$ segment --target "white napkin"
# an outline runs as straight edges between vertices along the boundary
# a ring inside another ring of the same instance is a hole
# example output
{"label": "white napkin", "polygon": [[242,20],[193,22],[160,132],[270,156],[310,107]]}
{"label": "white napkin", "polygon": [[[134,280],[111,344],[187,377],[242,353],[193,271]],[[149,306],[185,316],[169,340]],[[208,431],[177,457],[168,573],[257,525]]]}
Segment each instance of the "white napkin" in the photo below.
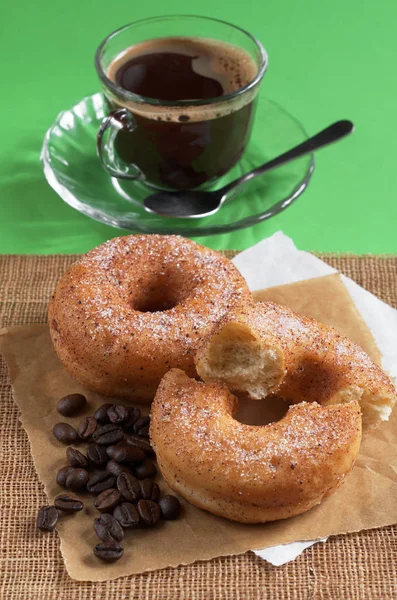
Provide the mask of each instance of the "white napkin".
{"label": "white napkin", "polygon": [[[275,234],[236,256],[233,261],[247,281],[249,288],[253,291],[268,287],[280,285],[327,275],[337,271],[308,252],[297,250],[292,240],[280,231]],[[397,346],[394,341],[397,337],[397,311],[365,290],[351,279],[342,275],[342,280],[375,339],[382,356],[382,366],[393,378],[397,378]],[[255,554],[277,566],[293,560],[307,548],[320,541],[325,542],[325,539],[302,542],[298,540],[294,543],[281,545],[261,550],[254,550]]]}

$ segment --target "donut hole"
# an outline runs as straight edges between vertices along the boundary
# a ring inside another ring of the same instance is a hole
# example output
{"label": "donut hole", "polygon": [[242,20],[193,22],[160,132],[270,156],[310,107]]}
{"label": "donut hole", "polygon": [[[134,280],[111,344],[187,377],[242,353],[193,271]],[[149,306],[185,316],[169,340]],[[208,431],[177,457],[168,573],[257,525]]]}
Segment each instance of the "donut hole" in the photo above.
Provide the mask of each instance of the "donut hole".
{"label": "donut hole", "polygon": [[204,351],[197,360],[197,371],[204,381],[223,381],[232,390],[245,390],[252,399],[263,399],[278,385],[284,374],[284,366],[280,348],[267,346],[261,341],[243,324],[230,322],[224,325],[217,334],[212,337]]}
{"label": "donut hole", "polygon": [[180,302],[180,294],[177,287],[172,285],[172,286],[162,278],[158,278],[149,285],[140,287],[136,292],[131,304],[134,310],[144,313],[151,313],[168,311],[176,307]]}
{"label": "donut hole", "polygon": [[190,298],[191,298],[199,282],[195,276],[187,277],[185,272],[171,267],[165,268],[164,266],[156,272],[151,269],[147,265],[143,267],[139,277],[132,271],[133,278],[129,272],[128,277],[123,282],[123,291],[124,297],[133,310],[144,313],[153,313],[171,310]]}
{"label": "donut hole", "polygon": [[141,301],[134,303],[133,307],[136,311],[146,313],[151,313],[168,311],[176,307],[178,303],[174,298],[165,297],[160,294],[153,294],[139,300]]}
{"label": "donut hole", "polygon": [[237,411],[233,416],[233,418],[243,424],[250,425],[262,426],[279,421],[286,415],[291,404],[285,399],[273,396],[269,396],[259,402],[254,402],[246,396],[239,396],[239,402]]}

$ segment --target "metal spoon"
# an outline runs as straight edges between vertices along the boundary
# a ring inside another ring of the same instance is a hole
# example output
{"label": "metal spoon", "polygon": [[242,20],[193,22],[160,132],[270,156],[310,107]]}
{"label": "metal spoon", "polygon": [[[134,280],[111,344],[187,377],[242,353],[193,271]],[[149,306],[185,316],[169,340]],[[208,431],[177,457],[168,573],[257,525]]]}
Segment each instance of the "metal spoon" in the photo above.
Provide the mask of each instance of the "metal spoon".
{"label": "metal spoon", "polygon": [[225,202],[230,192],[243,184],[264,173],[338,140],[353,132],[354,126],[350,120],[340,120],[298,145],[274,159],[238,178],[222,188],[214,191],[199,191],[191,190],[176,192],[158,192],[147,197],[144,201],[144,207],[149,212],[164,216],[180,218],[198,218],[215,214]]}

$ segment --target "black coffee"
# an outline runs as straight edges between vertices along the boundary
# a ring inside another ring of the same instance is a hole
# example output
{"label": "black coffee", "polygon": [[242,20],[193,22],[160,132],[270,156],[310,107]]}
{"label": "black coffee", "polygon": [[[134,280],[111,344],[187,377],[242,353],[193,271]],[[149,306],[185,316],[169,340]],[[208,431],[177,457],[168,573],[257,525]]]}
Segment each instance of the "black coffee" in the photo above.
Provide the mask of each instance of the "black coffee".
{"label": "black coffee", "polygon": [[[255,62],[246,51],[235,46],[209,39],[191,38],[163,38],[141,43],[128,49],[112,62],[108,70],[108,76],[121,87],[140,96],[168,102],[185,101],[204,101],[204,105],[196,106],[187,104],[182,108],[133,102],[123,104],[133,113],[137,126],[133,132],[121,130],[116,139],[116,150],[122,159],[139,167],[149,182],[163,188],[187,189],[197,187],[224,174],[237,162],[244,150],[249,137],[254,105],[253,95],[236,105],[213,103],[204,100],[217,99],[239,90],[250,82],[258,72]],[[112,108],[119,108],[113,103]]]}
{"label": "black coffee", "polygon": [[217,80],[215,72],[211,73],[212,77],[198,73],[194,69],[194,63],[200,60],[200,56],[190,56],[185,54],[169,51],[165,47],[165,51],[155,51],[149,54],[138,55],[128,60],[117,70],[116,81],[121,87],[139,95],[169,101],[212,98],[224,95],[224,89],[221,82]]}

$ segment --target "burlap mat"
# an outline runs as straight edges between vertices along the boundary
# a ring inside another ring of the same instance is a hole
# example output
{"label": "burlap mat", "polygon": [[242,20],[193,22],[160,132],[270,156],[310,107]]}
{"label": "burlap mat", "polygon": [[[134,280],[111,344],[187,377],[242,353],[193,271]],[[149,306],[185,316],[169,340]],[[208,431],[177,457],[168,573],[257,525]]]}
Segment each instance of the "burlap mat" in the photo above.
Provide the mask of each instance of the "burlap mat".
{"label": "burlap mat", "polygon": [[[397,526],[333,538],[308,550],[295,561],[282,567],[272,567],[251,553],[125,578],[105,583],[78,583],[70,580],[64,568],[56,535],[41,535],[35,528],[35,512],[46,500],[34,470],[27,437],[18,420],[18,411],[12,400],[10,384],[5,363],[0,359],[0,600],[121,600],[127,599],[218,600],[222,599],[245,600],[258,599],[329,600],[391,600],[397,598]],[[2,256],[0,260],[0,327],[45,322],[47,302],[58,278],[76,257],[70,256],[31,257],[23,256]],[[322,255],[323,259],[389,304],[397,307],[397,257],[369,257]]]}

